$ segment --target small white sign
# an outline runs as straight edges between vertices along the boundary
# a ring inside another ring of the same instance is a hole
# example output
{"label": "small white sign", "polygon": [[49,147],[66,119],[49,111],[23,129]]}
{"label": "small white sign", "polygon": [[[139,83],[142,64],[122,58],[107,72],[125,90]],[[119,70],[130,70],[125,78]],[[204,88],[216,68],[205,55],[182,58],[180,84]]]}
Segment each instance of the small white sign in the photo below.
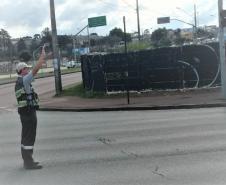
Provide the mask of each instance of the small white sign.
{"label": "small white sign", "polygon": [[54,69],[58,69],[58,61],[56,57],[54,60],[53,58],[53,63]]}

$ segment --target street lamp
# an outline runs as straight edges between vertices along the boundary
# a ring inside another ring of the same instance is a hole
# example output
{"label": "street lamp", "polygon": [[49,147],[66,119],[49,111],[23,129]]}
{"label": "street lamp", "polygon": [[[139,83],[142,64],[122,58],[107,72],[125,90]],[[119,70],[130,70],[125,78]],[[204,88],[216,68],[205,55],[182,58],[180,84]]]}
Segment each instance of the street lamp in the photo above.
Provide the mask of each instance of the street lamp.
{"label": "street lamp", "polygon": [[188,13],[188,12],[183,9],[179,7],[176,7],[176,9],[183,11],[186,15],[191,16],[189,17],[194,16]]}
{"label": "street lamp", "polygon": [[194,3],[194,15],[189,14],[188,12],[181,8],[180,7],[176,7],[176,9],[183,11],[185,14],[193,18],[194,18],[194,25],[196,29],[197,27],[197,17],[196,6]]}
{"label": "street lamp", "polygon": [[[197,17],[196,6],[194,3],[194,24],[189,23],[190,26],[191,24],[193,27],[193,36],[194,34],[193,38],[194,36],[194,41],[196,41],[197,26]],[[179,7],[176,7],[176,9],[183,11],[185,14],[192,17],[192,15],[188,13],[183,9]],[[189,24],[185,22],[184,22],[184,23]],[[184,21],[180,21],[182,22]]]}

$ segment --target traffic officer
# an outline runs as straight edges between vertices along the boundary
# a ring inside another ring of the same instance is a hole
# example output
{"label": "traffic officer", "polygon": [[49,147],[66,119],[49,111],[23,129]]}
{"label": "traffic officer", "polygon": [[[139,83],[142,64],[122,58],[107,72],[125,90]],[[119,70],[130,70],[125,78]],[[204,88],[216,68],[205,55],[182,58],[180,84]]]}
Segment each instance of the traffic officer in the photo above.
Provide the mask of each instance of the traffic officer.
{"label": "traffic officer", "polygon": [[45,51],[44,46],[43,46],[41,54],[37,63],[34,68],[30,71],[30,66],[23,62],[18,63],[16,67],[16,70],[18,74],[18,76],[15,87],[15,93],[17,101],[18,107],[18,111],[22,125],[21,142],[21,150],[22,158],[24,162],[24,168],[27,169],[41,169],[42,167],[39,163],[34,161],[32,156],[33,154],[34,145],[36,137],[37,120],[36,111],[38,108],[38,95],[37,95],[32,87],[31,83],[34,79],[34,77],[42,66],[42,65],[45,61]]}

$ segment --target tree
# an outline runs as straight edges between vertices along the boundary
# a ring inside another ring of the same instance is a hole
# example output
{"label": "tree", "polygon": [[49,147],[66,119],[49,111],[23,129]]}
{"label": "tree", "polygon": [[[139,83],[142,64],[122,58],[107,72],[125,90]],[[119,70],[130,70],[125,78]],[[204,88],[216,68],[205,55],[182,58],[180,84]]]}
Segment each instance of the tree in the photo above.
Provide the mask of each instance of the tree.
{"label": "tree", "polygon": [[35,34],[33,37],[34,41],[35,40],[41,39],[41,35],[39,34]]}
{"label": "tree", "polygon": [[[131,42],[132,40],[131,34],[127,33],[126,34],[126,40],[127,42]],[[125,41],[124,36],[122,40]]]}
{"label": "tree", "polygon": [[[124,37],[124,33],[121,28],[115,28],[111,30],[109,34],[110,37],[117,37],[121,39],[121,41],[125,41]],[[132,34],[126,33],[126,41],[130,42],[132,40],[131,35]]]}
{"label": "tree", "polygon": [[123,38],[124,35],[122,29],[119,28],[115,28],[110,31],[109,36],[113,37],[114,36],[121,38]]}
{"label": "tree", "polygon": [[44,45],[45,43],[49,43],[51,46],[52,42],[52,36],[50,31],[48,27],[44,29],[41,34],[41,43],[39,44]]}
{"label": "tree", "polygon": [[57,39],[58,38],[59,49],[60,47],[60,49],[64,49],[68,46],[67,45],[72,43],[72,38],[66,35],[58,35]]}
{"label": "tree", "polygon": [[38,40],[37,42],[36,38],[33,38],[31,44],[30,49],[29,47],[30,53],[33,53],[34,51],[35,50],[40,46]]}
{"label": "tree", "polygon": [[67,56],[73,55],[72,54],[72,37],[67,35],[58,35],[57,38],[58,38],[58,42],[59,48],[61,51],[62,56],[68,55]]}
{"label": "tree", "polygon": [[176,45],[182,45],[186,40],[186,39],[181,37],[181,29],[178,29],[174,31],[175,39],[173,40]]}
{"label": "tree", "polygon": [[199,28],[198,28],[196,32],[196,36],[200,38],[213,38],[214,36],[214,34],[203,29]]}
{"label": "tree", "polygon": [[12,45],[10,38],[11,40],[11,37],[6,30],[2,29],[0,31],[0,55],[1,57],[5,57],[10,54],[10,50]]}
{"label": "tree", "polygon": [[96,43],[95,39],[90,39],[90,46],[95,46],[96,44]]}
{"label": "tree", "polygon": [[143,33],[145,35],[149,35],[150,33],[149,29],[145,29]]}
{"label": "tree", "polygon": [[116,36],[107,36],[102,38],[101,38],[97,44],[102,45],[108,45],[112,47],[113,46],[116,44],[118,44],[121,40],[122,39]]}
{"label": "tree", "polygon": [[22,38],[18,41],[17,45],[17,49],[18,53],[20,53],[26,50],[27,50],[27,48],[24,40]]}
{"label": "tree", "polygon": [[98,36],[98,34],[96,33],[91,33],[90,36]]}
{"label": "tree", "polygon": [[160,28],[156,30],[152,33],[151,38],[151,40],[154,46],[157,47],[170,46],[171,44],[171,42],[168,36],[168,30],[167,32],[166,28]]}
{"label": "tree", "polygon": [[31,60],[31,56],[27,51],[23,51],[25,52],[22,52],[19,56],[20,61],[27,62],[30,60]]}

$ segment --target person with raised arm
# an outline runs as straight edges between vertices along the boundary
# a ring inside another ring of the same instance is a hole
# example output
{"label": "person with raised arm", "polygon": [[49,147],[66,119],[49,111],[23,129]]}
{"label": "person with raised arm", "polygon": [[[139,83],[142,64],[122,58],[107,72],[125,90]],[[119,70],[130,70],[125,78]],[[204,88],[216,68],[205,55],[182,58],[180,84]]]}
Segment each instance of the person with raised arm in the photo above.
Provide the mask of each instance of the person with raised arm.
{"label": "person with raised arm", "polygon": [[36,137],[37,120],[36,111],[39,107],[38,103],[39,101],[38,96],[35,92],[31,84],[34,79],[34,77],[45,62],[46,55],[45,52],[45,46],[43,46],[42,51],[37,63],[32,70],[30,70],[31,66],[29,66],[24,62],[19,62],[16,67],[16,69],[18,76],[15,86],[15,94],[17,101],[18,111],[22,125],[21,140],[21,153],[23,161],[23,167],[26,169],[40,169],[43,167],[38,163],[40,162],[35,162],[32,156],[33,156],[34,145]]}

